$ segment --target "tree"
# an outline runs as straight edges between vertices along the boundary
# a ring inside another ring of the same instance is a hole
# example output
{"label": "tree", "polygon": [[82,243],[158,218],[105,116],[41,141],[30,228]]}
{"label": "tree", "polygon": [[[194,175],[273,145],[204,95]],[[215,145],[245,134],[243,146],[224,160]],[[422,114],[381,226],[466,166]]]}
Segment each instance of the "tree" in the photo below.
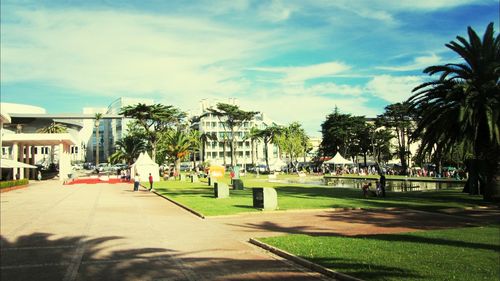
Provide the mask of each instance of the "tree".
{"label": "tree", "polygon": [[68,131],[67,127],[64,125],[59,123],[53,122],[51,124],[45,127],[41,128],[36,131],[38,133],[47,133],[51,134],[60,133],[67,133]]}
{"label": "tree", "polygon": [[394,137],[391,131],[392,130],[384,129],[374,131],[373,140],[373,144],[374,156],[378,163],[385,162],[389,161],[392,157],[391,148],[391,141]]}
{"label": "tree", "polygon": [[217,136],[215,132],[201,132],[200,136],[201,146],[201,161],[204,162],[205,162],[206,147],[208,142],[211,141],[216,141],[218,140]]}
{"label": "tree", "polygon": [[341,114],[336,106],[334,112],[328,115],[326,119],[322,124],[322,135],[323,137],[321,145],[322,154],[332,156],[339,152],[346,157],[351,158],[359,154],[358,147],[359,140],[356,136],[364,129],[365,119],[363,116],[353,116],[349,114]]}
{"label": "tree", "polygon": [[244,140],[246,140],[250,139],[251,145],[251,158],[252,166],[256,167],[255,166],[255,161],[257,157],[256,152],[256,147],[255,142],[259,140],[260,139],[259,134],[259,129],[256,127],[252,127],[246,135],[244,136]]}
{"label": "tree", "polygon": [[130,165],[134,163],[135,160],[139,157],[140,153],[146,151],[146,145],[144,140],[141,136],[130,134],[119,140],[116,143],[116,151],[110,157],[110,161],[113,163],[117,163],[123,161]]}
{"label": "tree", "polygon": [[158,146],[160,152],[165,154],[169,156],[174,161],[176,171],[180,173],[180,168],[181,160],[188,156],[190,151],[192,147],[192,142],[188,134],[184,130],[172,129],[162,134]]}
{"label": "tree", "polygon": [[[196,170],[197,164],[196,155],[201,153],[201,151],[200,147],[202,143],[201,140],[201,135],[200,131],[191,129],[188,134],[189,139],[191,144],[190,151],[192,152],[193,160],[193,166]],[[198,158],[201,159],[201,158],[202,157]]]}
{"label": "tree", "polygon": [[100,124],[100,120],[102,119],[103,114],[101,113],[96,113],[94,119],[94,126],[96,130],[96,168],[99,163],[100,149],[100,144],[101,144],[99,136],[100,131],[99,128]]}
{"label": "tree", "polygon": [[278,141],[278,137],[283,131],[283,127],[278,125],[274,123],[272,123],[272,125],[265,128],[261,130],[259,130],[258,134],[257,134],[259,138],[263,140],[264,144],[264,151],[266,164],[268,172],[270,172],[269,161],[269,155],[268,146],[271,142],[272,143],[276,144]]}
{"label": "tree", "polygon": [[440,78],[421,84],[413,90],[414,95],[409,98],[410,109],[418,116],[417,128],[412,136],[422,138],[421,153],[431,153],[436,149],[441,153],[448,152],[455,145],[462,145],[464,150],[472,152],[472,158],[465,162],[469,172],[468,181],[464,190],[473,193],[479,192],[483,194],[485,200],[500,201],[500,166],[500,85],[500,36],[494,34],[492,22],[487,27],[482,40],[471,27],[468,27],[468,40],[460,36],[456,37],[457,41],[452,41],[445,45],[460,56],[463,62],[428,67],[423,71],[431,76],[438,73]]}
{"label": "tree", "polygon": [[[208,111],[219,119],[222,123],[225,130],[229,130],[228,138],[230,147],[231,155],[231,166],[234,166],[236,163],[236,157],[235,159],[236,152],[235,147],[236,149],[235,140],[236,138],[235,133],[240,127],[244,122],[252,120],[259,112],[253,111],[247,111],[241,110],[238,106],[224,103],[218,103],[216,108],[209,108]],[[224,153],[224,162],[225,160],[225,151]]]}
{"label": "tree", "polygon": [[134,118],[140,126],[144,129],[149,146],[150,145],[152,152],[152,158],[156,163],[157,149],[158,143],[161,136],[175,126],[180,124],[182,119],[185,118],[186,114],[173,106],[158,104],[148,105],[140,103],[136,105],[124,106],[119,113],[125,117]]}
{"label": "tree", "polygon": [[309,139],[305,131],[298,122],[293,122],[288,126],[283,128],[280,134],[276,136],[277,143],[281,151],[286,155],[289,160],[289,164],[293,165],[298,173],[298,162],[297,160],[300,155],[305,155]]}
{"label": "tree", "polygon": [[386,106],[383,114],[377,116],[376,122],[377,126],[393,130],[396,137],[398,146],[397,150],[397,154],[401,162],[402,168],[402,173],[406,175],[407,173],[409,154],[409,147],[411,142],[410,135],[413,129],[412,123],[414,118],[409,110],[409,104],[406,102],[402,103],[397,103]]}

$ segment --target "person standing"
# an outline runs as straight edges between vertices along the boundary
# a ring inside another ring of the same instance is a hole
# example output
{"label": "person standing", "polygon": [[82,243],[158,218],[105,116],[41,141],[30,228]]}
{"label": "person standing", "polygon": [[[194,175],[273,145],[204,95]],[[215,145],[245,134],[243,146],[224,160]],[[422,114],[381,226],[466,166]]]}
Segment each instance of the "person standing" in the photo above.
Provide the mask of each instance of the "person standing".
{"label": "person standing", "polygon": [[41,181],[42,177],[41,171],[38,171],[37,177],[38,181]]}
{"label": "person standing", "polygon": [[149,173],[149,181],[150,187],[149,191],[151,192],[153,188],[153,175],[152,177],[151,173]]}
{"label": "person standing", "polygon": [[140,183],[140,178],[138,173],[136,173],[134,179],[134,192],[137,191],[138,191]]}
{"label": "person standing", "polygon": [[385,192],[386,182],[386,178],[384,174],[382,172],[380,175],[380,187],[382,195],[382,197],[386,198],[385,197]]}

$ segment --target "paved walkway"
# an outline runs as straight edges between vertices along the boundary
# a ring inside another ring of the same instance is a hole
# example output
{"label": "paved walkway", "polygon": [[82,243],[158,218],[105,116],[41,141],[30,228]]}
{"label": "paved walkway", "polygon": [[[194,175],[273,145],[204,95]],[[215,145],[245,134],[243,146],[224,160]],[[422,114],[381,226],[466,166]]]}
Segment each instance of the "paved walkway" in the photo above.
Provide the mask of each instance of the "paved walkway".
{"label": "paved walkway", "polygon": [[211,218],[203,220],[152,193],[144,191],[131,192],[132,185],[120,184],[72,185],[63,187],[57,182],[33,183],[29,188],[1,193],[1,280],[247,280],[331,280],[326,277],[306,270],[247,243],[249,238],[296,233],[315,235],[350,235],[400,232],[472,225],[485,220],[496,221],[500,214],[499,210],[479,210],[446,214],[436,214],[414,211],[347,211],[339,212],[327,211],[275,212]]}
{"label": "paved walkway", "polygon": [[131,185],[121,184],[110,185],[106,184],[61,186],[55,181],[34,184],[28,188],[1,194],[1,280],[211,280],[330,280],[318,273],[306,271],[287,261],[272,255],[244,241],[241,236],[235,237],[231,230],[209,220],[202,220],[154,194],[145,191],[131,192]]}

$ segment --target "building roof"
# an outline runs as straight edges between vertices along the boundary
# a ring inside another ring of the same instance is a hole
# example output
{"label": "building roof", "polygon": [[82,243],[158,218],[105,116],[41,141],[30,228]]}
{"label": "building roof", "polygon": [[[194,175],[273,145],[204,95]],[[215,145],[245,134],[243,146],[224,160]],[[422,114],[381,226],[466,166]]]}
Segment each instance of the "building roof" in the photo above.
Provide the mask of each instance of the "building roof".
{"label": "building roof", "polygon": [[57,145],[61,143],[65,143],[69,145],[77,145],[77,141],[71,134],[67,133],[52,134],[44,133],[23,133],[21,134],[5,134],[2,139],[2,145],[10,145],[14,143],[20,143],[28,145],[40,146]]}

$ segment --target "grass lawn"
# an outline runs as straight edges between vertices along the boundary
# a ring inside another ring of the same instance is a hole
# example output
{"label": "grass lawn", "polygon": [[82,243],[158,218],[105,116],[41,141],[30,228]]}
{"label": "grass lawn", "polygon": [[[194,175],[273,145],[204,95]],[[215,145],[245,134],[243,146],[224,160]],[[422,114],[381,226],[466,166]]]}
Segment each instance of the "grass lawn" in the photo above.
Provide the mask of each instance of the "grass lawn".
{"label": "grass lawn", "polygon": [[[245,212],[258,212],[252,206],[252,187],[271,187],[276,188],[278,195],[279,210],[304,209],[339,208],[347,207],[352,208],[377,208],[396,207],[435,211],[436,210],[457,207],[461,208],[482,205],[482,196],[470,196],[455,190],[450,190],[431,192],[394,193],[388,192],[386,199],[376,198],[363,198],[360,189],[337,188],[318,185],[271,183],[266,180],[268,176],[261,176],[261,178],[245,177],[243,181],[246,189],[242,191],[230,191],[230,198],[222,199],[216,199],[213,195],[213,188],[208,186],[206,182],[195,183],[175,181],[163,181],[155,184],[155,190],[207,216],[235,214]],[[222,178],[221,182],[229,182],[229,178]]]}
{"label": "grass lawn", "polygon": [[264,242],[306,259],[337,271],[368,280],[500,280],[500,226],[474,227],[406,233],[348,237],[291,235],[258,239]]}

